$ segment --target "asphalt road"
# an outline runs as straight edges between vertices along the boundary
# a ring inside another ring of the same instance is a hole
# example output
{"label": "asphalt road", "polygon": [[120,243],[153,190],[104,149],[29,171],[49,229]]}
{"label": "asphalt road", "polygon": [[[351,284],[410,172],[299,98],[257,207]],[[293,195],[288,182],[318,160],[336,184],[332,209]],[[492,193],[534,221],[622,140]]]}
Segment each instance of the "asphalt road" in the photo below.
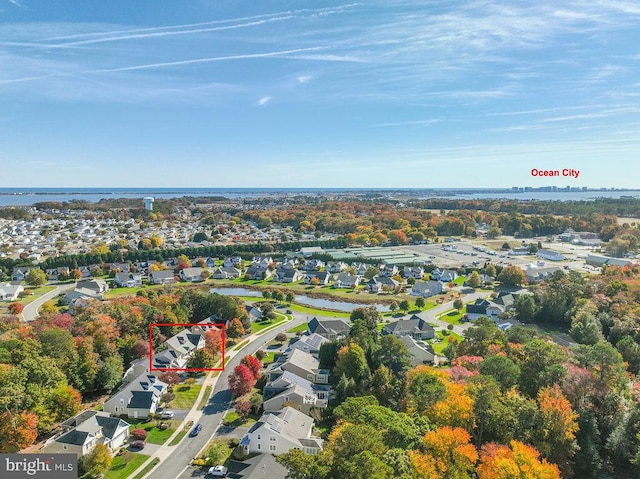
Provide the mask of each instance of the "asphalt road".
{"label": "asphalt road", "polygon": [[57,287],[53,290],[43,295],[25,306],[22,314],[25,321],[28,322],[35,320],[38,314],[39,308],[46,302],[57,297],[60,294],[68,290],[75,288],[76,284],[74,283],[69,283]]}
{"label": "asphalt road", "polygon": [[[201,433],[194,438],[186,437],[152,474],[153,479],[175,479],[181,476],[192,460],[213,437],[217,429],[221,425],[224,414],[231,404],[232,397],[227,385],[228,375],[245,355],[252,354],[261,349],[279,333],[306,322],[306,314],[295,314],[294,319],[264,334],[257,340],[247,345],[226,364],[225,369],[219,376],[211,397],[204,410],[200,422],[203,426]],[[201,470],[194,470],[194,476],[202,477]]]}

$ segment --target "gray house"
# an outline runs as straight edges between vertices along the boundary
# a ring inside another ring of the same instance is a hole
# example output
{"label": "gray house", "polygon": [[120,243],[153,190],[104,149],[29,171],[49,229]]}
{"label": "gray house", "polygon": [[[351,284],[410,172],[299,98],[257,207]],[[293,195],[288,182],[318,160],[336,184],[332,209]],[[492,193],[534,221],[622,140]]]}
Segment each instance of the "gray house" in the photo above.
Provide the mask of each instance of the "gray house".
{"label": "gray house", "polygon": [[421,318],[414,316],[414,319],[402,320],[386,324],[382,330],[382,334],[392,334],[398,337],[400,337],[408,335],[416,339],[430,339],[435,337],[435,332],[434,328]]}

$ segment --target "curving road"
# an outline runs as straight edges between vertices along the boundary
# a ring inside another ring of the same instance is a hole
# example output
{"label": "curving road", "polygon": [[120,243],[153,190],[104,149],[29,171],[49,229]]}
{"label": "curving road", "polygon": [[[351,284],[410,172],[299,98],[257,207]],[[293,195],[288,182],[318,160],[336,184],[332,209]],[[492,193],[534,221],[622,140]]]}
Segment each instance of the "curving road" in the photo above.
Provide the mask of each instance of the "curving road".
{"label": "curving road", "polygon": [[74,283],[71,283],[58,286],[53,290],[43,295],[25,306],[22,314],[25,321],[28,322],[35,320],[37,317],[39,308],[46,302],[57,297],[60,294],[71,289],[75,288],[76,284]]}

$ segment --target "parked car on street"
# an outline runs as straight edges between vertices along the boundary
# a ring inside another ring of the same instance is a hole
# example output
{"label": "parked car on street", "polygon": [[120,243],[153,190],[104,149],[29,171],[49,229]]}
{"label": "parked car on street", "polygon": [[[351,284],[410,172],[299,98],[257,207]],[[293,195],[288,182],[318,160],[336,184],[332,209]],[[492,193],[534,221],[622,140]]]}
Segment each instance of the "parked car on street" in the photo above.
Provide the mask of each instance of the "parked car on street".
{"label": "parked car on street", "polygon": [[228,470],[225,466],[221,465],[217,465],[213,467],[212,467],[208,470],[207,475],[213,477],[226,477],[227,475]]}

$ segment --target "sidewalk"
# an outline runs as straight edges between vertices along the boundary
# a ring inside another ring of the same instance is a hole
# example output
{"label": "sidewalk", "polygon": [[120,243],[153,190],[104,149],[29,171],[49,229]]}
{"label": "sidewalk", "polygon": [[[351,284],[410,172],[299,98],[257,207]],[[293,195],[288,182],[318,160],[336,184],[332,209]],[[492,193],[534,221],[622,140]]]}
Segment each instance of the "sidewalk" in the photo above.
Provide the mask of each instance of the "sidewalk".
{"label": "sidewalk", "polygon": [[[220,373],[210,371],[203,382],[201,390],[192,407],[185,417],[179,428],[169,437],[165,443],[142,464],[136,470],[131,473],[130,477],[135,477],[139,474],[155,459],[159,459],[159,462],[149,471],[142,478],[151,477],[151,474],[172,454],[174,450],[180,443],[174,445],[170,445],[176,436],[182,432],[189,421],[193,421],[193,424],[198,423],[203,414],[203,410],[199,410],[198,407],[202,401],[208,386],[211,386],[210,394],[214,392]],[[270,328],[266,328],[245,338],[243,338],[241,342],[245,343],[242,348],[235,350],[227,350],[226,358],[230,359],[241,353],[244,348],[255,341],[261,338],[264,333],[288,323],[293,319],[288,319]]]}

